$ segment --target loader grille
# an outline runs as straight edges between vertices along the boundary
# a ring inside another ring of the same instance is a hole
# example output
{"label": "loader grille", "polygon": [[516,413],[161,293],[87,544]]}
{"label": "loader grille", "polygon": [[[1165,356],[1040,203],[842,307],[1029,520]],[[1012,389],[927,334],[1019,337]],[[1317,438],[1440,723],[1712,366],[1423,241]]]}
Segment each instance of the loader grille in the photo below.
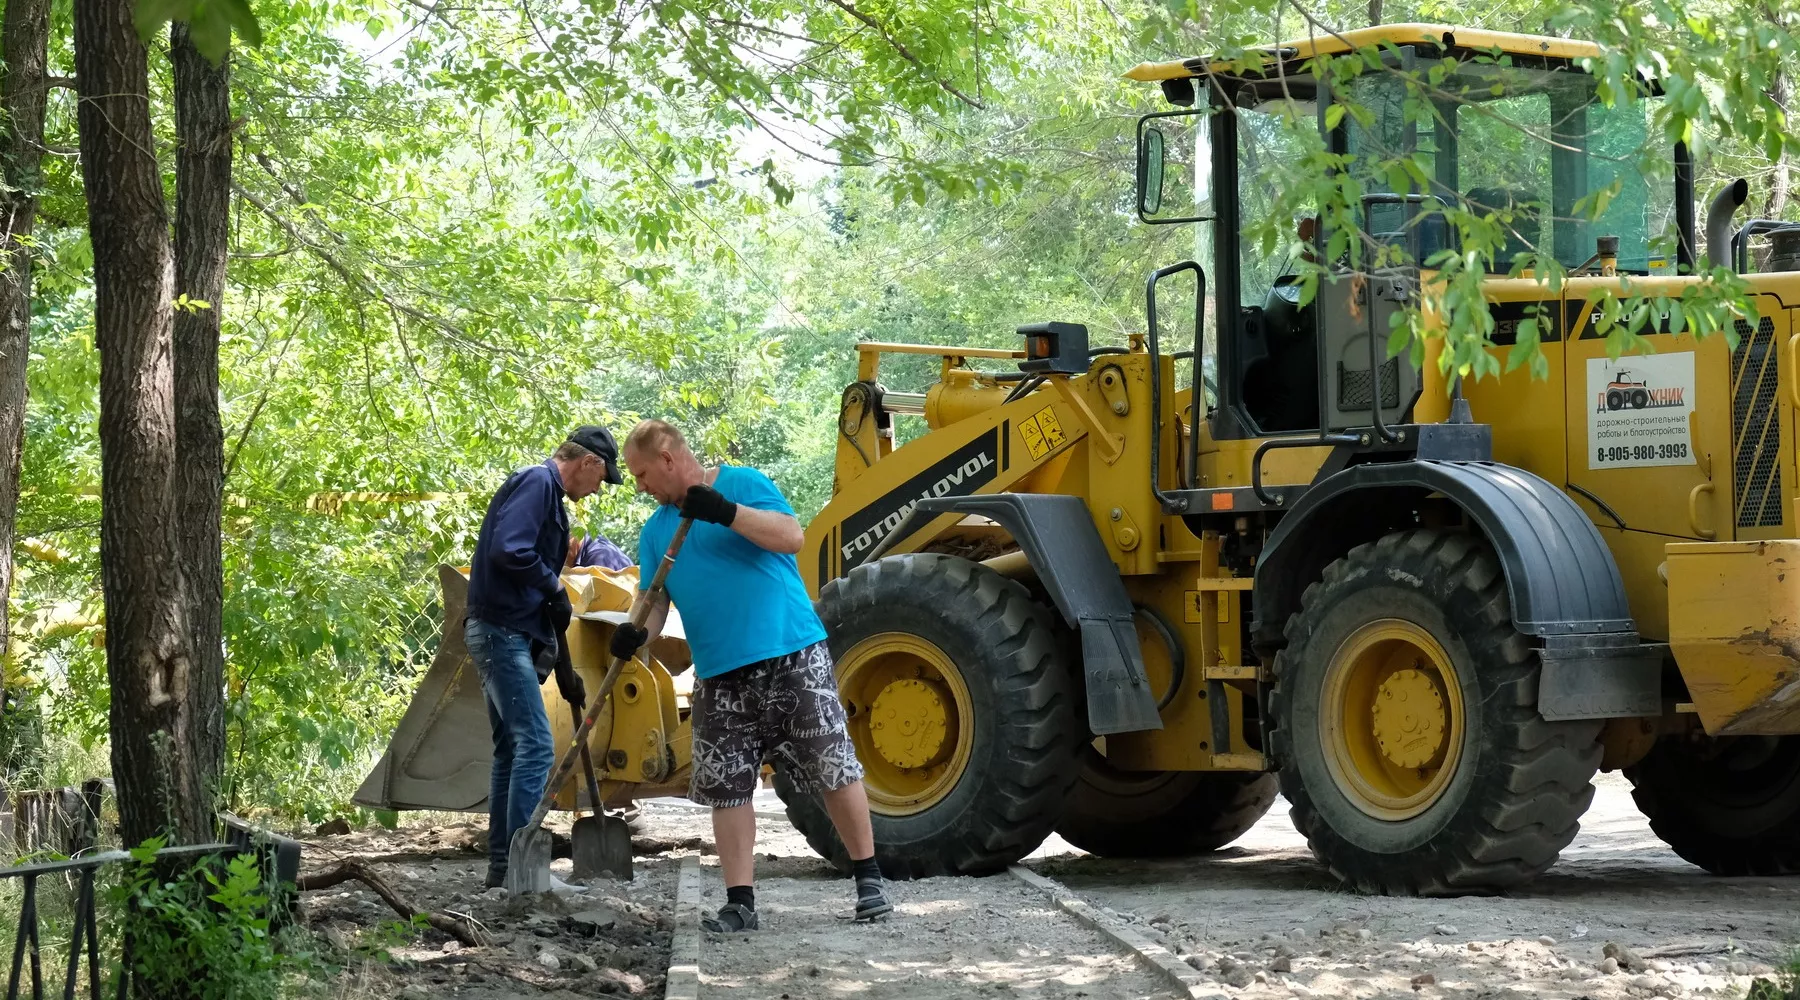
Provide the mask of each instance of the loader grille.
{"label": "loader grille", "polygon": [[[1374,380],[1369,370],[1350,370],[1340,361],[1338,367],[1339,395],[1338,409],[1342,411],[1369,409],[1373,398]],[[1382,398],[1380,406],[1384,409],[1391,409],[1397,406],[1399,401],[1399,371],[1397,358],[1390,358],[1380,366]]]}
{"label": "loader grille", "polygon": [[1749,325],[1740,319],[1735,326],[1739,341],[1732,355],[1734,501],[1736,505],[1735,522],[1738,527],[1779,527],[1783,522],[1783,492],[1778,451],[1780,438],[1776,403],[1778,383],[1773,319],[1763,316],[1752,335]]}

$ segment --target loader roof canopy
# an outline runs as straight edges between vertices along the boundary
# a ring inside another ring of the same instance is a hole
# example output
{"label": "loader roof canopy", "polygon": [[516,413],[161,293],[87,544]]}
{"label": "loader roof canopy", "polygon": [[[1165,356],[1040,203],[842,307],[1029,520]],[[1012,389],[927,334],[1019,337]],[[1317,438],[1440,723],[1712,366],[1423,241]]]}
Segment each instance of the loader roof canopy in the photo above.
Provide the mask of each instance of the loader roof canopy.
{"label": "loader roof canopy", "polygon": [[[1316,56],[1341,54],[1372,46],[1401,45],[1429,45],[1445,49],[1498,50],[1511,55],[1563,61],[1601,55],[1602,49],[1593,43],[1568,39],[1453,27],[1439,24],[1403,23],[1351,30],[1335,34],[1320,34],[1260,50],[1267,62],[1264,73],[1274,70],[1277,63],[1286,64],[1286,73],[1293,74],[1302,62]],[[1213,57],[1197,57],[1166,62],[1142,63],[1125,73],[1127,78],[1142,82],[1158,82],[1233,71],[1232,63]],[[1235,67],[1241,74],[1246,68],[1240,64]]]}

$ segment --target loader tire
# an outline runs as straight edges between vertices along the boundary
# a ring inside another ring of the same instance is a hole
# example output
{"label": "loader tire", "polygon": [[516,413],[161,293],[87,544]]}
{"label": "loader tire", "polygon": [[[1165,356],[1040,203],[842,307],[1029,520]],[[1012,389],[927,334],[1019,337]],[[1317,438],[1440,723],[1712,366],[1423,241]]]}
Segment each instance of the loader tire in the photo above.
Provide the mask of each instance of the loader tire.
{"label": "loader tire", "polygon": [[[848,708],[850,733],[864,770],[879,865],[889,879],[995,872],[1029,854],[1054,830],[1076,772],[1084,734],[1072,667],[1054,636],[1054,620],[1020,585],[968,559],[916,552],[866,564],[821,589],[820,609],[836,664],[840,698]],[[850,861],[818,794],[801,791],[785,767],[776,767],[775,786],[790,820],[818,853],[846,872]],[[910,735],[942,725],[942,739],[893,737],[904,723]]]}
{"label": "loader tire", "polygon": [[1662,739],[1643,760],[1623,771],[1633,785],[1633,798],[1655,834],[1682,858],[1713,874],[1727,876],[1773,876],[1800,873],[1800,736],[1704,737],[1694,744],[1678,738]]}
{"label": "loader tire", "polygon": [[1549,868],[1573,837],[1594,793],[1591,781],[1601,759],[1598,721],[1546,722],[1537,711],[1540,658],[1512,624],[1506,580],[1485,543],[1466,534],[1423,529],[1397,532],[1358,547],[1325,568],[1285,627],[1286,645],[1275,658],[1271,742],[1295,827],[1331,872],[1357,891],[1397,895],[1492,894],[1518,885]]}
{"label": "loader tire", "polygon": [[1079,774],[1056,832],[1077,849],[1105,857],[1177,857],[1216,851],[1248,831],[1269,809],[1278,793],[1276,776],[1265,773],[1174,771],[1137,772],[1118,769],[1090,745],[1085,749]]}

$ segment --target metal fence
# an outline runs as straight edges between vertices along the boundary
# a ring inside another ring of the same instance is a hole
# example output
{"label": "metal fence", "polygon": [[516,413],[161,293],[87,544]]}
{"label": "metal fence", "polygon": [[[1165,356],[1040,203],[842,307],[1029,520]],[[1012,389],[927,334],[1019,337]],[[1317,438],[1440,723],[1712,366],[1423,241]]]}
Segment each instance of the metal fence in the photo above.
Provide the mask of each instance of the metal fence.
{"label": "metal fence", "polygon": [[[132,859],[130,852],[110,851],[71,860],[28,864],[0,870],[0,880],[19,880],[24,884],[6,993],[7,1000],[17,1000],[27,962],[33,1000],[44,1000],[44,982],[37,884],[46,876],[74,875],[78,882],[62,997],[66,1000],[75,1000],[84,956],[86,960],[88,995],[92,1000],[102,1000],[103,978],[100,971],[101,951],[96,912],[96,873],[102,866]],[[228,842],[202,845],[166,848],[156,853],[159,860],[197,859],[239,850]],[[120,969],[117,980],[117,999],[126,1000],[131,982],[131,946],[128,934],[121,944]]]}
{"label": "metal fence", "polygon": [[[0,870],[0,886],[18,886],[18,905],[6,1000],[17,1000],[28,976],[33,1000],[43,1000],[46,985],[40,885],[46,881],[74,879],[74,898],[71,909],[70,934],[61,994],[64,1000],[74,1000],[85,975],[87,997],[100,1000],[105,992],[97,890],[101,869],[134,859],[129,851],[108,849],[69,859],[21,864]],[[299,843],[258,829],[236,816],[221,816],[225,839],[213,843],[162,848],[155,855],[155,862],[187,862],[250,853],[261,858],[272,925],[291,916],[300,861]],[[96,778],[84,784],[79,793],[80,810],[72,817],[60,810],[35,830],[54,831],[53,838],[73,837],[72,853],[91,851],[100,831],[101,801],[109,783]],[[133,977],[131,935],[122,933],[118,942],[117,999],[124,1000],[130,995]],[[68,789],[56,789],[40,796],[41,800],[60,803]]]}

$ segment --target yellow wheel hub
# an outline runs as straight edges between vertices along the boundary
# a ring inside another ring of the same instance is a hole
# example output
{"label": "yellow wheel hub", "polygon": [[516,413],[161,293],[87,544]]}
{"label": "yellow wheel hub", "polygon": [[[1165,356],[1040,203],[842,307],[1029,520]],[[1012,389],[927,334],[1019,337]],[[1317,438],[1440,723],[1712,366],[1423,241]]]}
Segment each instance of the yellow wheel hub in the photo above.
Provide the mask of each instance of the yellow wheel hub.
{"label": "yellow wheel hub", "polygon": [[968,764],[973,743],[973,712],[967,685],[955,662],[933,642],[910,633],[886,632],[865,638],[838,659],[838,688],[848,714],[850,735],[865,771],[864,783],[873,812],[896,816],[922,812],[944,799],[956,786]]}
{"label": "yellow wheel hub", "polygon": [[904,679],[888,684],[870,706],[871,720],[869,726],[874,747],[884,759],[901,768],[922,768],[936,762],[946,742],[948,711],[936,683],[918,679]]}
{"label": "yellow wheel hub", "polygon": [[1320,713],[1321,736],[1330,768],[1340,790],[1361,810],[1378,819],[1397,821],[1418,815],[1431,806],[1447,786],[1459,761],[1464,728],[1464,708],[1454,663],[1440,642],[1424,627],[1399,619],[1383,619],[1361,626],[1341,644],[1327,669]]}
{"label": "yellow wheel hub", "polygon": [[1382,683],[1372,709],[1373,728],[1380,751],[1391,763],[1408,768],[1422,767],[1435,758],[1442,746],[1446,721],[1442,698],[1430,677],[1421,670],[1408,669],[1395,672]]}

